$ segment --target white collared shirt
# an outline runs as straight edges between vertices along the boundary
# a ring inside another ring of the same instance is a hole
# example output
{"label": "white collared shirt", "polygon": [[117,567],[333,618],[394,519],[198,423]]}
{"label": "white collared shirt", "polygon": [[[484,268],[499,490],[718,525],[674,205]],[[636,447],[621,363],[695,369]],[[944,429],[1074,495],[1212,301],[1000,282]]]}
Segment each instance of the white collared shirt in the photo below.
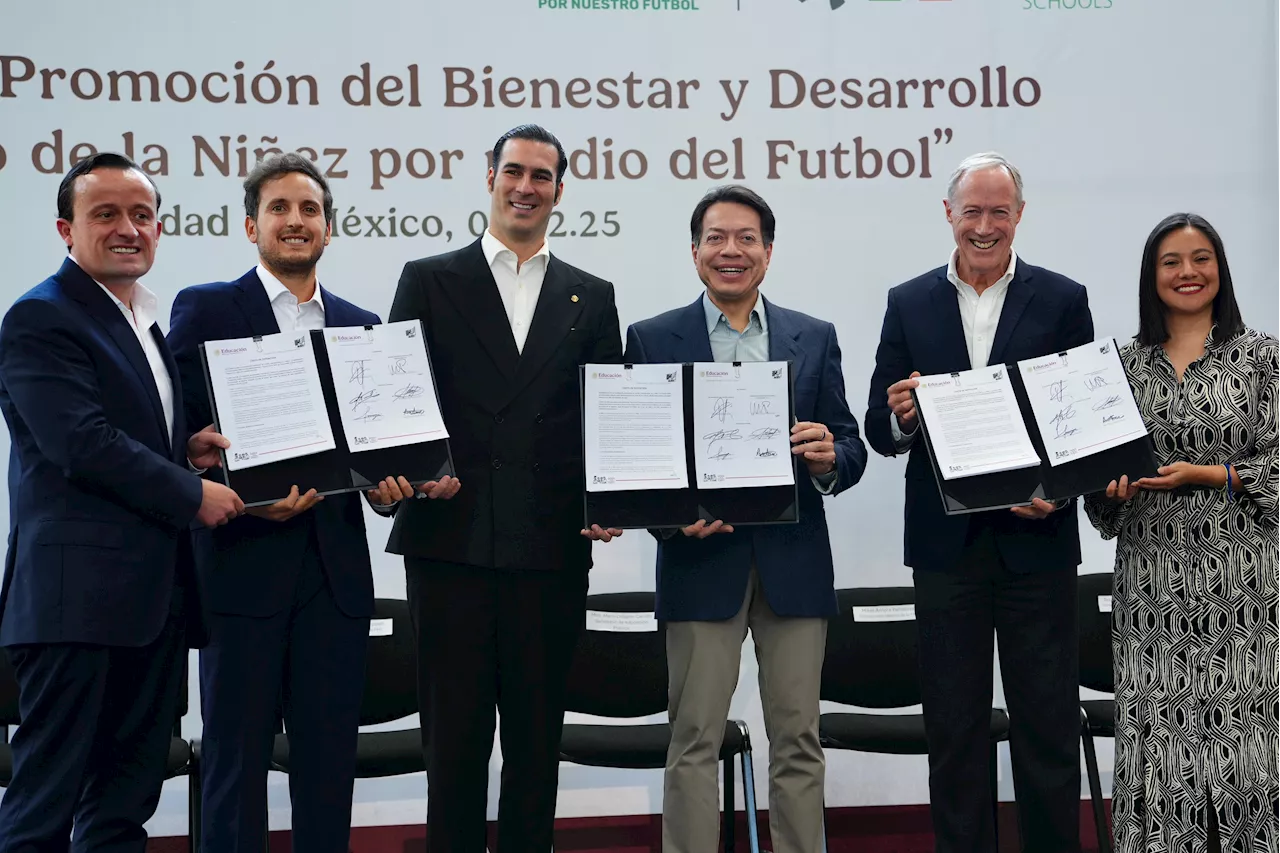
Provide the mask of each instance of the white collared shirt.
{"label": "white collared shirt", "polygon": [[272,274],[263,265],[259,264],[256,271],[270,303],[280,331],[285,334],[302,330],[323,329],[325,324],[325,314],[321,289],[317,282],[312,298],[300,304],[295,296]]}
{"label": "white collared shirt", "polygon": [[498,288],[518,351],[522,352],[544,280],[549,260],[549,249],[545,241],[536,254],[519,266],[516,254],[486,230],[481,239],[481,247]]}
{"label": "white collared shirt", "polygon": [[979,294],[975,288],[960,279],[957,272],[958,248],[952,252],[947,269],[947,277],[957,291],[961,319],[972,370],[987,366],[1000,316],[1010,283],[1014,275],[1017,259],[1016,251],[1011,250],[1011,257],[1005,273],[994,283]]}
{"label": "white collared shirt", "polygon": [[[1003,306],[1017,263],[1016,251],[1011,249],[1011,257],[1005,273],[994,283],[979,294],[974,287],[962,281],[957,272],[958,247],[952,251],[947,268],[947,278],[956,290],[963,332],[972,369],[987,366]],[[891,436],[900,451],[912,443],[918,430],[905,434],[901,432],[896,416],[890,416]]]}
{"label": "white collared shirt", "polygon": [[[150,329],[157,324],[158,310],[158,300],[154,293],[139,283],[135,283],[131,306],[125,304],[108,288],[95,280],[96,284],[105,292],[122,313],[139,342],[149,365],[162,407],[168,437],[172,438],[174,426],[174,390],[171,376],[165,363],[159,346]],[[70,259],[79,266],[73,255]]]}

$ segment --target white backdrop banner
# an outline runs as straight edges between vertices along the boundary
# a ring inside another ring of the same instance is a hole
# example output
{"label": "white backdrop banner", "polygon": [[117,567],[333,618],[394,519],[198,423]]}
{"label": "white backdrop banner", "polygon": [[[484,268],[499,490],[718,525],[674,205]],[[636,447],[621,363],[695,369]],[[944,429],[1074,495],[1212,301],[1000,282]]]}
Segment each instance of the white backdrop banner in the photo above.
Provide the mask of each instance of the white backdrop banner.
{"label": "white backdrop banner", "polygon": [[[230,0],[211,6],[139,0],[120,11],[78,0],[47,4],[18,0],[5,6],[0,42],[0,238],[6,259],[0,301],[5,305],[54,271],[65,253],[54,229],[56,184],[70,164],[96,150],[118,150],[140,161],[163,191],[164,234],[147,284],[166,305],[184,285],[237,278],[257,262],[244,233],[241,179],[268,152],[296,149],[315,159],[331,180],[338,211],[319,274],[324,285],[385,318],[404,262],[465,246],[487,227],[486,154],[500,133],[525,121],[546,125],[571,152],[563,199],[552,221],[550,248],[567,261],[615,282],[622,326],[693,300],[701,289],[690,258],[689,214],[703,191],[723,182],[743,182],[762,192],[778,216],[777,243],[764,291],[777,303],[833,321],[839,331],[850,405],[861,419],[888,288],[946,261],[952,242],[941,204],[950,170],[968,153],[999,149],[1024,171],[1027,205],[1016,243],[1020,256],[1086,284],[1098,334],[1126,339],[1136,331],[1138,265],[1144,237],[1160,218],[1179,209],[1202,213],[1222,231],[1246,323],[1277,332],[1276,5],[1272,0],[643,0],[316,0],[303,6]],[[902,461],[873,457],[861,484],[828,503],[839,586],[902,585]],[[831,755],[827,804],[838,806],[927,802],[924,759]],[[564,767],[559,810],[563,816],[660,812],[661,774]],[[358,783],[355,814],[359,824],[415,823],[425,819],[425,779],[420,776]],[[654,547],[645,534],[637,530],[597,550],[592,592],[653,588]],[[377,594],[403,596],[403,566],[383,551],[389,524],[369,515]],[[747,720],[766,755],[753,660],[747,652],[732,713]],[[162,834],[185,832],[185,782],[171,782],[151,829]],[[1113,551],[1083,524],[1084,571],[1108,571]],[[271,783],[272,826],[289,826],[286,781]],[[200,732],[195,684],[186,733]],[[764,798],[768,779],[762,761],[756,781]]]}

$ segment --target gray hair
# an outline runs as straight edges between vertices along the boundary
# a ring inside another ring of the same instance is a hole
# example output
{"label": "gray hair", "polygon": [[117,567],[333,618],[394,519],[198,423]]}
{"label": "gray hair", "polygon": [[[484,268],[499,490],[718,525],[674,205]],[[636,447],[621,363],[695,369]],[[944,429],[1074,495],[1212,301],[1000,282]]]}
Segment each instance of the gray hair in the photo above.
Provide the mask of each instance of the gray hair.
{"label": "gray hair", "polygon": [[947,198],[951,205],[955,203],[958,185],[968,173],[985,169],[1004,168],[1012,179],[1015,187],[1016,201],[1019,208],[1023,202],[1023,181],[1019,170],[1002,154],[995,152],[984,152],[971,155],[962,160],[950,177],[947,188]]}

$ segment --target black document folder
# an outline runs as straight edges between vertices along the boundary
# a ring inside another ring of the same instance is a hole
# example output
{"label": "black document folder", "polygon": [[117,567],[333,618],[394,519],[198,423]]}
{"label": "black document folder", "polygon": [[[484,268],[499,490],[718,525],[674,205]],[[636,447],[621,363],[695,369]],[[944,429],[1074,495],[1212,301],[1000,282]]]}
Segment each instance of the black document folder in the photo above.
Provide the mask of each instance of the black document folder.
{"label": "black document folder", "polygon": [[[454,468],[448,439],[350,453],[344,435],[334,381],[328,366],[327,345],[323,329],[309,332],[335,445],[333,450],[232,471],[228,470],[225,450],[222,468],[211,471],[238,494],[246,506],[268,505],[287,497],[294,484],[302,494],[313,487],[322,496],[372,488],[388,476],[403,476],[414,485],[454,475]],[[202,345],[199,349],[216,430],[219,424],[218,407],[210,379],[206,350]]]}
{"label": "black document folder", "polygon": [[[793,460],[796,481],[789,485],[722,489],[697,489],[693,442],[696,437],[693,420],[693,363],[683,363],[683,377],[685,436],[685,454],[690,488],[675,489],[595,492],[586,491],[584,482],[585,528],[597,523],[600,527],[625,529],[684,527],[703,519],[709,522],[721,520],[730,525],[793,523],[799,521],[797,481],[808,472]],[[788,424],[794,423],[794,378],[788,361]],[[585,434],[585,367],[580,367],[580,386]]]}
{"label": "black document folder", "polygon": [[924,440],[946,514],[955,515],[1029,505],[1034,497],[1048,501],[1063,500],[1105,490],[1111,481],[1127,474],[1130,480],[1157,475],[1157,464],[1150,436],[1146,435],[1097,453],[1055,466],[1051,466],[1018,365],[1005,365],[1034,450],[1042,462],[1037,466],[947,480],[943,478],[929,435],[929,425],[912,392]]}

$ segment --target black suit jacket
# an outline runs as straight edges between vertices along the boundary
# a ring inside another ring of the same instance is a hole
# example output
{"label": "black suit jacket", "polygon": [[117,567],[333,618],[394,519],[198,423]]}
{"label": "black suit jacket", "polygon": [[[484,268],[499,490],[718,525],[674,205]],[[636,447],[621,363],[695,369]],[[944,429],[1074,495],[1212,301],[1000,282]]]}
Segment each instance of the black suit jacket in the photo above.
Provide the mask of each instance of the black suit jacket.
{"label": "black suit jacket", "polygon": [[518,352],[497,286],[478,241],[456,251],[405,265],[388,320],[422,319],[461,490],[449,501],[412,500],[400,505],[388,544],[388,552],[413,557],[505,569],[560,569],[586,571],[591,565],[590,541],[582,536],[584,479],[578,366],[587,363],[621,363],[622,351],[613,285],[551,256],[523,352]]}
{"label": "black suit jacket", "polygon": [[[948,279],[945,265],[890,290],[864,424],[867,441],[877,452],[890,457],[899,453],[892,439],[887,394],[888,386],[918,370],[923,375],[964,371],[971,367],[954,285]],[[1093,340],[1094,331],[1085,288],[1075,281],[1018,259],[1003,305],[988,363],[1009,363],[1077,347]],[[946,516],[922,436],[912,443],[906,471],[905,534],[905,564],[916,569],[948,571],[954,568],[964,548],[973,515]],[[1044,569],[1073,569],[1081,562],[1075,502],[1041,520],[1023,520],[1007,510],[985,513],[977,522],[994,526],[999,548],[1006,565],[1016,573]]]}

